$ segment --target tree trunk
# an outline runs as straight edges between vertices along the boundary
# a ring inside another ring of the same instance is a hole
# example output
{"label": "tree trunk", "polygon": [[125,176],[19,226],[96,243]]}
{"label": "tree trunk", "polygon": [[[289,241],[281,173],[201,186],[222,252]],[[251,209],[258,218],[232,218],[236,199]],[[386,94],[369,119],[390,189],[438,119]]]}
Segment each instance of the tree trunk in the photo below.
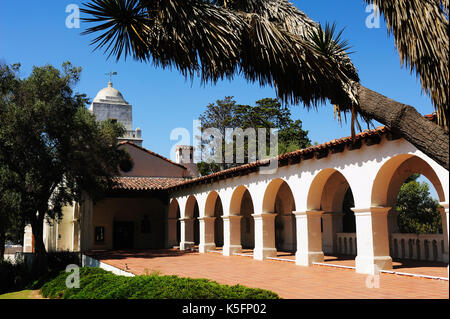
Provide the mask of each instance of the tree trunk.
{"label": "tree trunk", "polygon": [[3,222],[1,226],[0,224],[0,261],[4,260],[5,247],[6,239],[6,230],[3,224]]}
{"label": "tree trunk", "polygon": [[32,228],[32,232],[34,237],[35,253],[35,258],[32,267],[32,274],[38,277],[46,272],[47,268],[47,255],[45,247],[43,240],[43,224],[44,218],[42,213],[38,213],[38,214],[31,224]]}
{"label": "tree trunk", "polygon": [[367,88],[359,84],[358,96],[359,104],[359,111],[362,115],[375,120],[387,126],[394,132],[401,136],[443,167],[449,170],[449,136],[448,132],[416,111],[414,107],[397,102]]}

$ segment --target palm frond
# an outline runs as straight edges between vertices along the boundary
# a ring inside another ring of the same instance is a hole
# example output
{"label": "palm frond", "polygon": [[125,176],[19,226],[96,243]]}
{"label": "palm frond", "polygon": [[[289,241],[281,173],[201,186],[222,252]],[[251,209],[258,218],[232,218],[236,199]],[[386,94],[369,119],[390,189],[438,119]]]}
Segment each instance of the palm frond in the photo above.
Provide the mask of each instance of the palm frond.
{"label": "palm frond", "polygon": [[449,0],[365,0],[365,4],[375,4],[383,15],[387,25],[388,32],[393,34],[395,38],[395,44],[403,64],[410,67],[410,71],[419,75],[423,91],[430,96],[438,115],[438,124],[448,129],[449,121],[448,111],[449,99],[449,21],[448,16]]}
{"label": "palm frond", "polygon": [[308,39],[309,30],[318,26],[286,0],[245,1],[232,0],[216,5],[204,0],[161,0],[157,1],[121,0],[93,0],[91,4],[86,4],[82,11],[93,17],[83,20],[99,24],[86,30],[84,34],[89,33],[105,32],[92,41],[100,48],[105,47],[108,52],[120,59],[122,51],[126,55],[131,53],[135,59],[150,61],[162,67],[175,67],[185,76],[200,75],[203,82],[215,82],[220,79],[231,78],[236,74],[242,74],[247,80],[276,87],[278,97],[286,102],[293,103],[303,102],[306,106],[315,106],[329,99],[340,105],[349,105],[355,103],[353,88],[347,84],[358,80],[355,69],[346,55],[346,63],[331,58],[318,51]]}
{"label": "palm frond", "polygon": [[82,35],[93,33],[104,32],[97,37],[90,43],[96,45],[95,50],[106,46],[105,52],[109,51],[108,57],[114,55],[118,61],[124,52],[125,58],[132,53],[135,58],[145,58],[148,53],[148,47],[145,40],[149,31],[148,27],[149,23],[145,7],[142,7],[139,0],[119,1],[121,0],[92,0],[92,3],[86,3],[82,11],[92,16],[83,19],[84,21],[103,24],[92,27],[82,33]]}
{"label": "palm frond", "polygon": [[[331,59],[342,65],[342,69],[347,71],[347,76],[354,81],[358,82],[359,78],[347,55],[354,52],[347,52],[350,48],[348,41],[342,39],[342,35],[345,29],[343,29],[336,33],[336,23],[331,24],[327,23],[326,24],[324,29],[320,24],[318,28],[314,29],[309,32],[309,39],[315,49]],[[341,124],[342,122],[342,112],[346,121],[346,113],[351,113],[351,136],[354,138],[356,134],[356,126],[361,132],[361,127],[358,120],[357,103],[351,103],[347,105],[339,104],[334,104],[334,115]],[[341,82],[342,87],[346,88],[351,82]],[[369,118],[364,118],[365,122],[370,122]],[[350,95],[353,90],[349,89],[347,90]],[[357,100],[356,95],[353,99]]]}

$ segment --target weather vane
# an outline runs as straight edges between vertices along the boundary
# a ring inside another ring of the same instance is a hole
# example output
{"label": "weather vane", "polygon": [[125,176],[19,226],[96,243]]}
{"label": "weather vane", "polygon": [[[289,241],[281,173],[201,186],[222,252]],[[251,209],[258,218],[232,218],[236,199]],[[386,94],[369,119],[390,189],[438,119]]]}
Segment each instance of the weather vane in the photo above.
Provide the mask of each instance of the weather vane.
{"label": "weather vane", "polygon": [[108,72],[110,73],[105,73],[105,75],[108,75],[110,79],[110,82],[112,82],[112,77],[113,75],[117,75],[117,72]]}

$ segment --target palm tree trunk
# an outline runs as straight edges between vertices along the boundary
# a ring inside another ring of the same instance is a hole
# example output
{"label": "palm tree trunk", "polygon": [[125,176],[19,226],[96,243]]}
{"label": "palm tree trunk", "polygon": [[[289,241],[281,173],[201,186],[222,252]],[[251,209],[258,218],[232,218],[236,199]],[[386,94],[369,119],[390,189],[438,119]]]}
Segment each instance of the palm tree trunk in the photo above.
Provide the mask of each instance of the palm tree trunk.
{"label": "palm tree trunk", "polygon": [[375,120],[391,128],[391,130],[401,136],[439,164],[448,170],[449,168],[449,136],[447,131],[433,122],[427,119],[422,115],[418,113],[414,107],[397,102],[367,88],[359,84],[358,94],[359,106],[359,111],[362,115]]}

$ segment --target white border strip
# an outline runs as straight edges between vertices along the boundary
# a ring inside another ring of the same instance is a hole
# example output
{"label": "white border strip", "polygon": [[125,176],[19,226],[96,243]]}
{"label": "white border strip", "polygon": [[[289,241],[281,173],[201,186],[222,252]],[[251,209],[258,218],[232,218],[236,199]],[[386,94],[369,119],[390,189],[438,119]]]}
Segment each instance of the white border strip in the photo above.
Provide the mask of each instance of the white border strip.
{"label": "white border strip", "polygon": [[289,259],[274,257],[268,257],[265,259],[275,260],[282,261],[291,262],[295,262],[295,259]]}
{"label": "white border strip", "polygon": [[356,269],[356,267],[348,266],[339,265],[323,263],[315,262],[311,263],[314,265],[327,266],[339,268],[352,269]]}
{"label": "white border strip", "polygon": [[416,274],[400,272],[390,271],[386,270],[382,270],[379,272],[393,274],[398,275],[409,276],[413,277],[424,278],[440,280],[449,281],[449,279],[444,277],[432,276],[428,275]]}
{"label": "white border strip", "polygon": [[209,250],[206,252],[210,253],[214,253],[223,254],[223,252],[219,250]]}
{"label": "white border strip", "polygon": [[249,257],[253,257],[253,254],[249,254],[237,253],[233,253],[232,255],[240,256]]}
{"label": "white border strip", "polygon": [[85,267],[97,267],[121,276],[133,277],[136,275],[135,274],[128,272],[114,266],[105,263],[91,257],[83,254],[82,257],[82,266]]}
{"label": "white border strip", "polygon": [[[393,271],[387,270],[381,270],[380,273],[385,273],[397,275],[414,277],[421,278],[433,279],[440,280],[449,281],[449,279],[445,277],[432,276],[428,275],[416,274],[400,272]],[[314,265],[326,266],[339,268],[352,269],[356,269],[356,267],[339,265],[325,263],[313,262]]]}

